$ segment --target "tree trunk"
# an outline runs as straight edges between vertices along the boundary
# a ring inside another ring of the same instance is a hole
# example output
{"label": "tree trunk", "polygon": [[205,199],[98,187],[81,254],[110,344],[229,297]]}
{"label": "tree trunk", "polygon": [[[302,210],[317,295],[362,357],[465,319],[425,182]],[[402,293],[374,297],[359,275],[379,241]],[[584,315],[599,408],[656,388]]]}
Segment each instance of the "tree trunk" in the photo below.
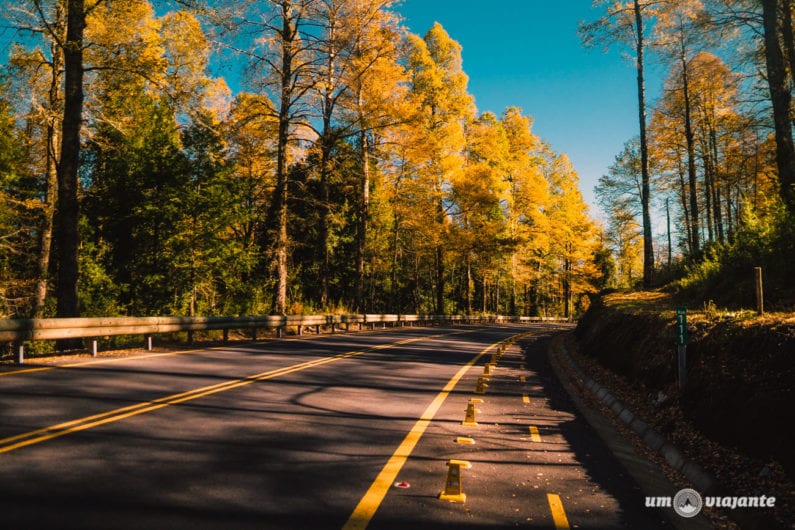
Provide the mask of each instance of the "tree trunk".
{"label": "tree trunk", "polygon": [[666,211],[667,235],[668,250],[667,255],[667,265],[669,269],[669,273],[672,265],[672,246],[671,223],[669,203],[669,199],[667,197],[665,201]]}
{"label": "tree trunk", "polygon": [[329,114],[323,117],[324,125],[324,135],[320,138],[321,148],[320,173],[320,210],[319,229],[321,252],[320,275],[320,306],[324,311],[328,309],[329,297],[330,255],[330,217],[329,168],[331,149],[330,126],[331,118]]}
{"label": "tree trunk", "polygon": [[650,182],[646,125],[645,83],[644,74],[644,25],[639,0],[634,0],[634,9],[637,38],[636,54],[637,62],[638,107],[639,115],[641,161],[642,190],[641,195],[644,247],[644,268],[643,283],[645,288],[649,288],[653,282],[654,263],[653,241],[650,210]]}
{"label": "tree trunk", "polygon": [[786,52],[791,82],[795,82],[795,39],[793,35],[792,4],[792,0],[782,0],[782,43]]}
{"label": "tree trunk", "polygon": [[[78,292],[78,262],[79,230],[78,176],[81,141],[82,112],[84,96],[83,91],[83,37],[86,15],[83,0],[67,0],[67,31],[64,49],[64,67],[65,77],[64,110],[61,138],[61,156],[57,167],[58,185],[58,203],[56,212],[58,283],[56,291],[58,317],[79,317]],[[76,346],[81,341],[60,341],[59,345],[67,348]]]}
{"label": "tree trunk", "polygon": [[291,1],[282,2],[282,28],[281,32],[282,70],[280,74],[280,95],[278,125],[277,150],[276,187],[272,201],[277,226],[275,242],[273,268],[277,277],[272,304],[272,314],[286,314],[288,272],[288,234],[287,227],[288,173],[288,153],[294,78],[293,62],[295,55],[295,42],[297,35],[297,30],[293,23]]}
{"label": "tree trunk", "polygon": [[473,313],[472,296],[472,284],[473,286],[472,271],[471,257],[468,253],[466,261],[466,283],[465,296],[466,312],[469,316]]}
{"label": "tree trunk", "polygon": [[697,187],[697,177],[695,159],[695,145],[691,114],[691,105],[689,91],[688,66],[684,41],[683,31],[682,29],[680,39],[681,39],[680,58],[682,70],[682,85],[684,105],[684,120],[686,145],[687,149],[688,179],[690,198],[690,213],[692,233],[691,232],[692,246],[691,252],[695,257],[700,251],[700,232]]}
{"label": "tree trunk", "polygon": [[442,245],[438,244],[436,247],[436,283],[437,287],[436,298],[436,312],[440,315],[444,314],[445,306],[444,308],[445,296],[445,279],[444,250]]}
{"label": "tree trunk", "polygon": [[365,273],[365,257],[367,237],[369,226],[370,186],[370,149],[368,132],[364,121],[364,117],[362,88],[360,86],[357,96],[360,127],[360,163],[362,167],[361,199],[359,223],[357,237],[356,260],[356,272],[355,303],[357,310],[361,311],[363,289]]}
{"label": "tree trunk", "polygon": [[776,151],[776,160],[779,176],[780,194],[784,203],[790,212],[795,212],[795,147],[792,136],[792,123],[790,117],[790,109],[791,95],[787,82],[787,71],[779,40],[777,17],[779,4],[779,0],[762,0],[764,29],[765,53],[767,76],[772,104],[775,129]]}
{"label": "tree trunk", "polygon": [[[49,269],[54,226],[54,219],[58,194],[58,165],[60,157],[61,137],[56,117],[62,102],[61,90],[63,57],[62,50],[54,40],[51,45],[52,69],[48,99],[48,110],[46,134],[46,169],[45,200],[40,239],[39,253],[37,263],[37,282],[32,314],[34,318],[43,318],[48,290],[49,278]],[[63,11],[59,3],[54,26],[56,32],[62,33],[63,23]]]}

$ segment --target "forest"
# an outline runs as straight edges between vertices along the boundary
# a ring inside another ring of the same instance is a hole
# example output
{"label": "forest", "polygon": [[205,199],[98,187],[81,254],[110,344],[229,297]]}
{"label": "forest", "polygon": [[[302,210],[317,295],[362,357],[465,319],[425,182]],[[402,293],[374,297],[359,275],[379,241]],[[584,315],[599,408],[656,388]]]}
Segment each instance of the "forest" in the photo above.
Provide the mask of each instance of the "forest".
{"label": "forest", "polygon": [[[112,0],[20,0],[4,3],[4,24],[14,38],[0,71],[0,318],[99,316],[305,314],[327,312],[547,315],[571,317],[587,309],[590,295],[608,287],[633,287],[704,275],[765,236],[768,250],[783,240],[795,202],[790,92],[795,64],[790,0],[752,0],[594,2],[594,20],[579,28],[585,45],[622,46],[638,69],[640,136],[628,142],[596,189],[609,221],[603,227],[589,216],[572,163],[532,131],[533,118],[518,106],[480,114],[469,91],[460,45],[437,22],[422,36],[410,33],[402,23],[397,0],[272,0],[255,2]],[[665,65],[670,71],[658,102],[644,101],[643,60]],[[225,62],[239,66],[240,79],[224,79],[212,65]],[[664,207],[669,225],[662,233],[652,210]]]}
{"label": "forest", "polygon": [[[793,3],[789,0],[699,0],[649,1],[635,0],[631,2],[595,2],[604,8],[603,16],[579,27],[585,45],[620,46],[636,66],[638,83],[639,135],[628,140],[606,175],[601,177],[595,191],[607,218],[602,239],[613,255],[616,268],[607,283],[612,287],[633,288],[665,285],[689,302],[710,303],[714,297],[728,306],[749,307],[751,272],[755,266],[765,269],[773,306],[783,311],[795,308],[795,287],[789,267],[795,257],[795,150],[792,137],[793,116],[791,98],[795,68],[795,45],[793,41]],[[646,96],[645,73],[651,66],[666,72],[658,100],[649,102]]]}
{"label": "forest", "polygon": [[[3,316],[289,314],[344,311],[441,314],[485,312],[559,314],[571,312],[599,278],[592,259],[599,239],[597,227],[587,215],[575,172],[565,155],[556,153],[531,131],[532,118],[516,108],[478,115],[468,88],[459,45],[437,23],[422,37],[406,32],[391,2],[380,0],[297,0],[208,7],[157,5],[144,0],[36,2],[6,5],[6,17],[26,38],[15,45],[5,66],[2,85],[2,199],[0,274],[0,312]],[[245,61],[243,90],[233,95],[225,79],[210,75],[210,58],[219,49],[237,61]],[[71,65],[83,78],[69,80]],[[72,36],[74,17],[81,34]]]}

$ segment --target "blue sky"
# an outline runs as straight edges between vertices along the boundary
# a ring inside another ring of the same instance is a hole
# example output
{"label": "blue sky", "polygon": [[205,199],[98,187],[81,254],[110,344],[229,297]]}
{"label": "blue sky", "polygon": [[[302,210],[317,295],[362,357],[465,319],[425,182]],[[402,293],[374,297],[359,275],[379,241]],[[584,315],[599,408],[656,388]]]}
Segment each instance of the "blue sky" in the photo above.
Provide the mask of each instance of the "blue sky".
{"label": "blue sky", "polygon": [[[584,48],[576,31],[580,22],[597,19],[600,13],[592,7],[592,0],[567,0],[560,2],[545,0],[403,0],[397,8],[409,30],[423,36],[436,20],[463,46],[464,69],[470,78],[469,91],[474,96],[479,111],[492,111],[498,115],[508,106],[517,106],[534,119],[533,131],[549,143],[555,151],[569,156],[581,179],[581,189],[594,217],[602,218],[594,197],[593,189],[599,177],[605,174],[626,141],[638,134],[635,67],[621,55],[623,50],[616,48],[605,54],[601,48]],[[0,31],[0,50],[5,63],[8,51],[7,41],[13,31]],[[660,90],[651,74],[647,83],[648,103],[653,103],[653,95]],[[221,75],[238,75],[222,70]]]}
{"label": "blue sky", "polygon": [[[592,0],[566,0],[562,3],[543,0],[507,0],[487,2],[480,0],[404,0],[398,10],[404,18],[404,23],[412,32],[423,35],[436,20],[463,46],[464,71],[470,76],[469,89],[480,112],[490,110],[499,115],[507,106],[517,106],[534,119],[533,131],[550,144],[554,151],[568,155],[581,179],[581,189],[594,217],[601,217],[592,189],[601,175],[605,174],[626,141],[638,134],[636,74],[632,63],[622,57],[622,49],[616,48],[605,54],[601,48],[584,48],[577,33],[580,21],[592,21],[599,17],[599,11],[592,8]],[[647,90],[652,93],[656,89],[650,81]]]}

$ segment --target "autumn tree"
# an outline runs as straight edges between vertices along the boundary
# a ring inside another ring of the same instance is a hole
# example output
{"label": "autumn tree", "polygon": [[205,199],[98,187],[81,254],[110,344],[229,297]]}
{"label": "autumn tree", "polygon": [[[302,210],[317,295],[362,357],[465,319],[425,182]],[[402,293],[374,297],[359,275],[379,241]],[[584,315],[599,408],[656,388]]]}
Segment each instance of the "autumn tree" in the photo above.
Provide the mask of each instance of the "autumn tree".
{"label": "autumn tree", "polygon": [[501,121],[508,143],[508,156],[506,161],[505,174],[508,190],[507,213],[510,239],[512,243],[510,261],[511,293],[509,309],[511,314],[519,313],[517,287],[522,286],[524,307],[521,313],[529,315],[531,310],[528,295],[529,285],[539,281],[537,256],[543,254],[548,248],[550,243],[548,235],[549,226],[548,217],[544,215],[544,209],[549,203],[549,186],[544,177],[542,165],[542,157],[538,155],[542,150],[542,142],[532,131],[532,118],[524,115],[519,107],[510,107],[503,112]]}
{"label": "autumn tree", "polygon": [[445,312],[446,271],[445,264],[445,237],[448,231],[448,208],[445,201],[451,180],[463,167],[464,125],[474,112],[473,99],[467,92],[468,78],[462,69],[461,46],[451,38],[440,24],[436,23],[422,39],[413,35],[409,35],[409,69],[411,77],[412,96],[417,105],[417,114],[415,123],[424,139],[426,156],[417,176],[423,183],[427,201],[425,207],[427,212],[432,212],[432,218],[427,220],[427,226],[431,231],[427,236],[432,244],[435,264],[436,302],[436,311],[441,314]]}
{"label": "autumn tree", "polygon": [[653,281],[654,261],[650,199],[650,175],[649,170],[646,113],[645,63],[646,43],[646,33],[649,19],[654,17],[655,1],[635,0],[631,2],[616,2],[608,5],[606,14],[595,22],[582,25],[580,31],[586,44],[601,42],[609,43],[618,42],[630,46],[634,51],[637,76],[638,109],[641,164],[641,195],[644,243],[644,286],[648,288]]}
{"label": "autumn tree", "polygon": [[0,70],[0,206],[0,282],[0,317],[5,318],[20,316],[23,296],[26,279],[24,272],[30,270],[30,265],[24,263],[26,254],[22,245],[30,228],[25,220],[27,198],[19,193],[24,189],[19,182],[23,177],[23,166],[24,154],[19,141],[20,132],[16,126],[5,75]]}
{"label": "autumn tree", "polygon": [[598,233],[596,225],[587,214],[587,207],[578,186],[579,178],[566,155],[554,155],[545,172],[550,185],[549,223],[551,235],[550,255],[554,268],[553,277],[560,281],[560,298],[564,317],[571,317],[575,309],[576,295],[582,295],[594,291],[594,284],[599,276],[593,259],[598,243]]}

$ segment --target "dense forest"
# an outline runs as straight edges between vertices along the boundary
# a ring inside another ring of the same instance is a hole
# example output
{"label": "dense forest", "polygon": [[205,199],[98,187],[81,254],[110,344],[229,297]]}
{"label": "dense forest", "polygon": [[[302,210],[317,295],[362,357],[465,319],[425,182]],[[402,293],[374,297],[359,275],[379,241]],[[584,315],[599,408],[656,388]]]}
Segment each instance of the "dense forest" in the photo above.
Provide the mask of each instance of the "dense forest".
{"label": "dense forest", "polygon": [[[593,264],[599,237],[578,189],[578,178],[566,156],[555,152],[531,131],[532,119],[517,108],[478,115],[468,88],[459,45],[437,23],[422,37],[407,33],[389,0],[287,0],[208,7],[156,5],[145,0],[6,3],[6,16],[21,38],[5,64],[2,90],[1,185],[0,313],[4,316],[264,314],[326,311],[551,314],[571,313],[600,278]],[[211,59],[217,54],[245,65],[241,91],[233,95],[224,79],[210,74]],[[74,108],[79,104],[76,134]]]}
{"label": "dense forest", "polygon": [[[795,204],[790,92],[795,61],[790,0],[752,0],[595,2],[596,20],[580,28],[585,42],[623,46],[637,55],[641,135],[628,143],[597,189],[609,222],[602,228],[589,217],[572,163],[532,132],[532,117],[517,107],[479,114],[468,91],[461,46],[437,23],[423,36],[413,35],[400,23],[399,2],[388,0],[274,0],[254,2],[164,2],[141,0],[22,0],[2,3],[13,43],[0,71],[0,317],[291,314],[320,312],[479,313],[570,316],[588,307],[588,295],[606,287],[648,285],[694,271],[740,241],[757,240],[760,232],[779,234]],[[670,71],[660,99],[649,108],[644,99],[643,60],[666,64]],[[663,205],[679,229],[668,229],[662,246],[654,237],[652,208]],[[217,74],[223,62],[240,66],[234,82]]]}

